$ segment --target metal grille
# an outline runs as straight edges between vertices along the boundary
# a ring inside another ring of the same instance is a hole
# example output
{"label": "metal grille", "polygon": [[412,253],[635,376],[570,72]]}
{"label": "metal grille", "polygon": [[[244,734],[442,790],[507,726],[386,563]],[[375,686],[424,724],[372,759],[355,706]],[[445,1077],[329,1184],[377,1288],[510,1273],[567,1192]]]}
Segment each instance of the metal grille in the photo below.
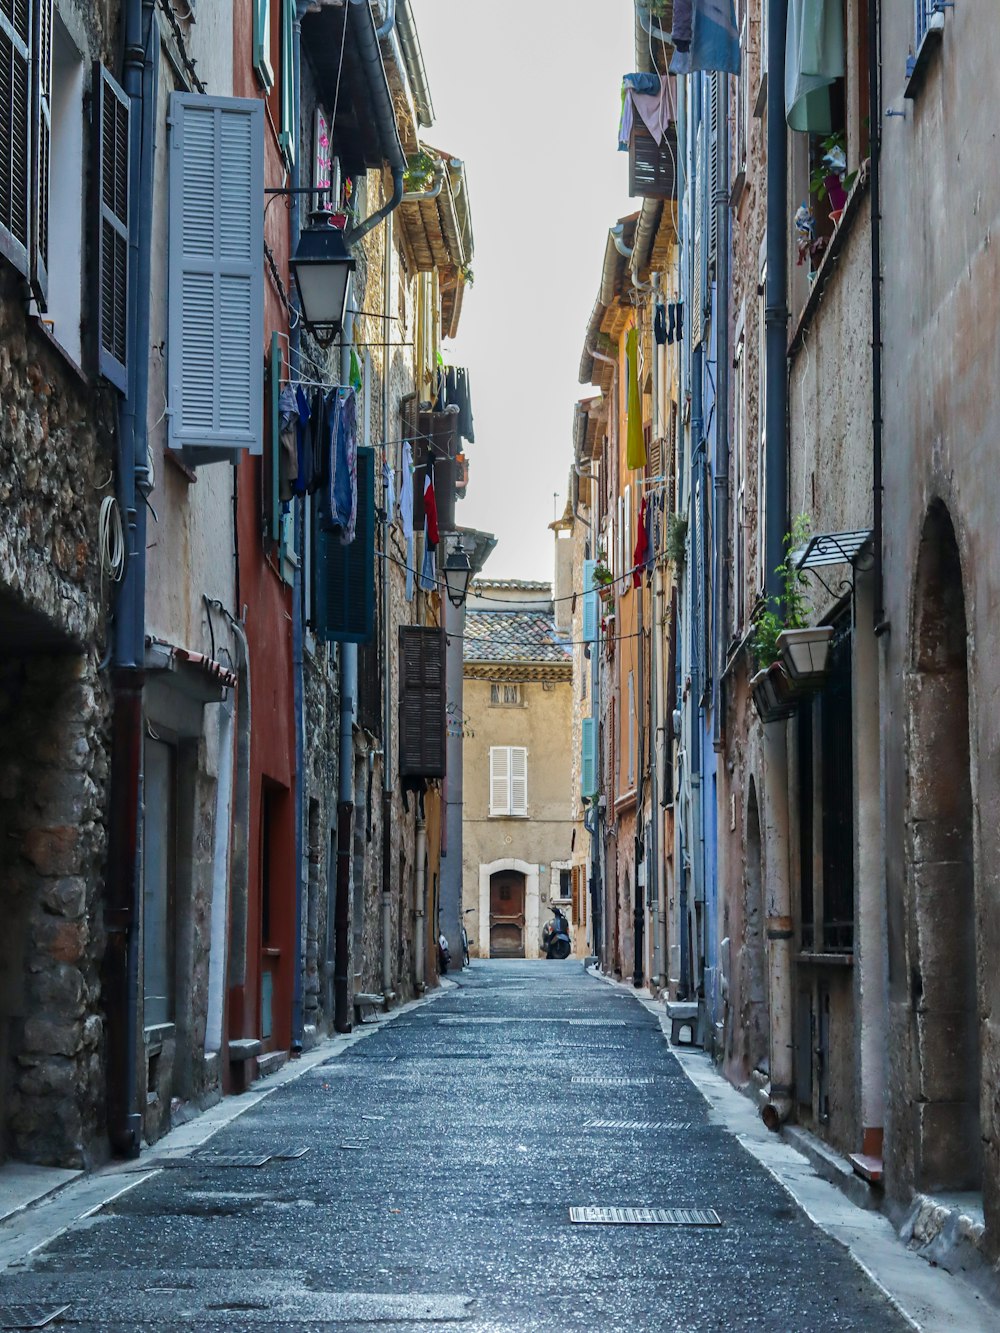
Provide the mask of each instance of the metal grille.
{"label": "metal grille", "polygon": [[610,1076],[574,1076],[571,1077],[571,1084],[594,1086],[613,1086],[617,1087],[651,1085],[655,1080],[651,1077],[640,1077],[634,1078]]}
{"label": "metal grille", "polygon": [[627,1225],[722,1226],[722,1220],[714,1209],[600,1207],[570,1207],[570,1220],[574,1223],[610,1225]]}
{"label": "metal grille", "polygon": [[624,1120],[610,1120],[594,1119],[584,1123],[583,1129],[595,1129],[617,1131],[648,1130],[688,1131],[696,1128],[695,1122],[661,1121]]}
{"label": "metal grille", "polygon": [[206,1153],[196,1155],[193,1160],[198,1164],[215,1168],[260,1168],[272,1159],[271,1154],[258,1154],[246,1152],[245,1153],[223,1154]]}
{"label": "metal grille", "polygon": [[0,1307],[0,1329],[43,1329],[70,1309],[70,1304],[55,1305],[37,1304],[19,1304]]}

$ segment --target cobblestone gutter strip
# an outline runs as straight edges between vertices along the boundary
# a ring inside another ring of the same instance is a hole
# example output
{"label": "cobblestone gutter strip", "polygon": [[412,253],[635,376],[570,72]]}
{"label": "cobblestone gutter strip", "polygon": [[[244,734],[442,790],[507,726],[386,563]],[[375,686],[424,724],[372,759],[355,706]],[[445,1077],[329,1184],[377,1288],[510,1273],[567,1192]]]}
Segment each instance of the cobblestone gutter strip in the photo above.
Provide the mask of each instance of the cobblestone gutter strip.
{"label": "cobblestone gutter strip", "polygon": [[357,1028],[352,1034],[326,1039],[300,1058],[286,1063],[278,1072],[258,1081],[248,1092],[227,1097],[197,1117],[169,1132],[135,1161],[113,1163],[89,1175],[59,1171],[49,1192],[11,1213],[0,1224],[0,1271],[22,1266],[32,1254],[115,1199],[162,1169],[169,1163],[185,1157],[208,1142],[216,1133],[278,1090],[341,1055],[403,1014],[434,1002],[454,988],[453,982],[442,981],[440,988],[384,1014],[377,1024]]}
{"label": "cobblestone gutter strip", "polygon": [[[766,1129],[751,1103],[720,1074],[703,1052],[670,1047],[670,1052],[710,1107],[710,1119],[728,1129],[751,1155],[757,1159],[820,1229],[846,1248],[851,1257],[907,1322],[922,1333],[953,1333],[957,1329],[979,1330],[1000,1329],[1000,1311],[960,1278],[930,1266],[924,1259],[905,1248],[889,1220],[882,1214],[854,1206],[834,1185],[821,1178],[808,1161],[792,1146]],[[644,1006],[658,1020],[667,1042],[669,1025],[661,1004],[621,983],[588,969]]]}

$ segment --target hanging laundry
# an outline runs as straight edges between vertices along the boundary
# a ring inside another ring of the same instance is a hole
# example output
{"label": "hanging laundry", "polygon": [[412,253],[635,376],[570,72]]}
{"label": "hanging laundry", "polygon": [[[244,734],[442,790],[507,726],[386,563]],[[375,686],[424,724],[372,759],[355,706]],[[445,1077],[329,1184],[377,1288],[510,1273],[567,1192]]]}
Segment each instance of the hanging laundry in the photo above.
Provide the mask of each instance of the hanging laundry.
{"label": "hanging laundry", "polygon": [[662,345],[666,344],[667,340],[667,328],[666,313],[664,305],[658,303],[655,308],[653,325],[654,337],[657,344]]}
{"label": "hanging laundry", "polygon": [[296,425],[297,474],[293,487],[295,494],[300,496],[310,493],[314,488],[312,448],[312,426],[310,405],[302,386],[298,385],[295,391],[296,412],[297,416]]}
{"label": "hanging laundry", "polygon": [[635,91],[644,94],[656,94],[659,89],[659,76],[652,72],[632,72],[624,75],[622,81],[623,92]]}
{"label": "hanging laundry", "polygon": [[383,487],[385,501],[386,521],[390,525],[394,522],[395,514],[395,489],[393,468],[386,462],[382,467]]}
{"label": "hanging laundry", "polygon": [[685,74],[700,70],[724,71],[736,74],[740,73],[740,45],[733,0],[675,0],[673,12],[672,35],[675,51],[670,64],[670,73]]}
{"label": "hanging laundry", "polygon": [[830,95],[831,85],[845,73],[845,52],[842,5],[839,0],[789,0],[786,33],[785,94],[786,121],[791,129],[803,132],[830,133],[833,128]]}
{"label": "hanging laundry", "polygon": [[336,527],[334,494],[337,465],[337,440],[341,404],[338,389],[316,395],[320,401],[314,402],[313,429],[319,445],[319,462],[318,473],[320,480],[317,513],[318,521],[324,530],[331,531]]}
{"label": "hanging laundry", "polygon": [[350,351],[349,386],[354,389],[356,393],[360,392],[362,385],[362,374],[359,359],[353,346]]}
{"label": "hanging laundry", "polygon": [[356,425],[357,400],[354,388],[341,389],[337,391],[341,400],[338,427],[336,455],[337,459],[334,492],[335,507],[334,516],[341,529],[340,542],[345,545],[354,541],[357,510],[357,448]]}
{"label": "hanging laundry", "polygon": [[636,528],[636,539],[632,559],[633,571],[632,575],[634,588],[640,588],[642,572],[648,562],[649,547],[646,523],[647,509],[647,499],[643,497],[640,505]]}
{"label": "hanging laundry", "polygon": [[433,482],[429,467],[425,477],[423,492],[425,519],[425,534],[432,548],[436,548],[439,541],[439,534],[437,508]]}
{"label": "hanging laundry", "polygon": [[298,450],[296,436],[298,409],[295,392],[290,385],[286,385],[280,395],[278,407],[279,426],[278,455],[279,499],[283,502],[290,501],[295,493],[294,485],[298,476]]}
{"label": "hanging laundry", "polygon": [[651,91],[639,91],[629,88],[625,88],[622,112],[622,119],[619,129],[619,150],[627,148],[634,120],[634,113],[638,115],[657,144],[661,144],[671,124],[676,121],[676,79],[670,74],[659,76],[649,76],[655,81]]}
{"label": "hanging laundry", "polygon": [[400,514],[406,550],[406,568],[405,572],[406,586],[405,596],[408,603],[414,599],[414,557],[413,484],[413,456],[412,445],[408,440],[403,443],[400,494]]}
{"label": "hanging laundry", "polygon": [[435,547],[429,539],[429,524],[425,518],[423,554],[419,584],[421,590],[428,592],[433,591],[436,585],[435,556]]}
{"label": "hanging laundry", "polygon": [[627,374],[627,417],[626,458],[627,466],[633,470],[645,467],[647,460],[642,419],[642,408],[638,374],[638,331],[633,327],[628,331],[626,339]]}

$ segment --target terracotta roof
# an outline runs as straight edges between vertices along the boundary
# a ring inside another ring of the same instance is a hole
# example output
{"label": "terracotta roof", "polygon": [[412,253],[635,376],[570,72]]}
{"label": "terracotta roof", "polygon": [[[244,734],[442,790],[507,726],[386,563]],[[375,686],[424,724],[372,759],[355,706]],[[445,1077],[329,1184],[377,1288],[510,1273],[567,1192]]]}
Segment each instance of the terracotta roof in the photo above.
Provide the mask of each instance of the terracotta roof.
{"label": "terracotta roof", "polygon": [[467,612],[464,642],[464,658],[466,662],[553,664],[562,665],[571,663],[571,650],[559,641],[551,614],[518,610],[481,612],[471,611]]}

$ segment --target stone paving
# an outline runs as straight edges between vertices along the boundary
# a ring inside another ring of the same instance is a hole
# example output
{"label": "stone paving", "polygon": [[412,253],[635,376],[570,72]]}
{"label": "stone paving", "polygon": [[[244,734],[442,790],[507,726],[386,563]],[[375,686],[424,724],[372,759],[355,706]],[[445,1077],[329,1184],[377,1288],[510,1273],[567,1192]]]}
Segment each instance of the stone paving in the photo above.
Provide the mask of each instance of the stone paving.
{"label": "stone paving", "polygon": [[[717,1123],[671,1053],[654,1018],[627,994],[585,974],[578,963],[476,963],[459,976],[459,987],[407,1013],[254,1106],[199,1149],[128,1191],[0,1278],[0,1304],[69,1305],[58,1325],[82,1329],[255,1329],[259,1327],[502,1330],[893,1330],[908,1327],[840,1246],[813,1226],[771,1176]],[[720,1226],[584,1225],[569,1221],[574,1206],[716,1210]],[[278,1154],[261,1167],[216,1164],[204,1154]]]}

